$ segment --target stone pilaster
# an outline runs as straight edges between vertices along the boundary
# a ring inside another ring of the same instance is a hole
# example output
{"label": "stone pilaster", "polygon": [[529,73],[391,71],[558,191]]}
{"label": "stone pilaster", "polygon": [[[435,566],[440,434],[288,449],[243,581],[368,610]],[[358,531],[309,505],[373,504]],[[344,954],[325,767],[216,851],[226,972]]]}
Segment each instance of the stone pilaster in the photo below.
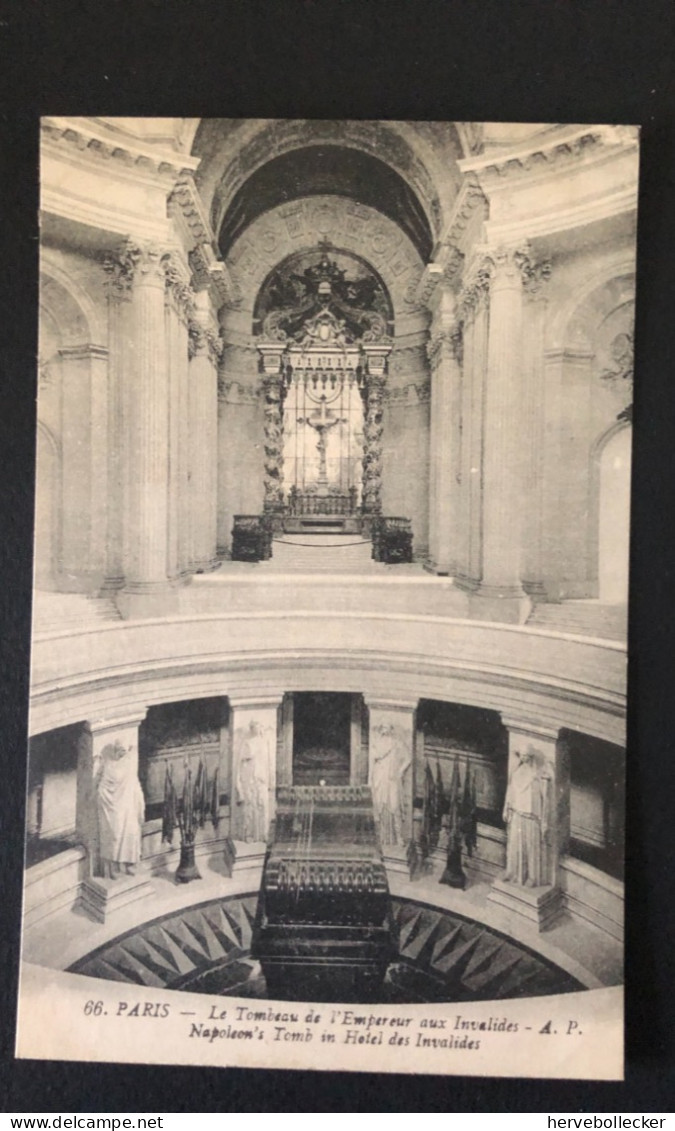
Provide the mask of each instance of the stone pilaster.
{"label": "stone pilaster", "polygon": [[567,749],[558,739],[560,731],[520,720],[501,717],[509,735],[508,782],[504,806],[507,840],[505,873],[493,885],[489,900],[526,918],[540,930],[544,930],[555,921],[562,909],[562,895],[559,885],[559,860],[568,848],[570,821],[570,770]]}
{"label": "stone pilaster", "polygon": [[364,740],[363,728],[364,724],[364,708],[363,701],[360,695],[352,694],[351,699],[350,732],[350,785],[365,785],[368,781],[368,750]]}
{"label": "stone pilaster", "polygon": [[369,733],[368,748],[369,762],[368,783],[372,789],[375,817],[382,849],[386,857],[393,857],[406,871],[405,858],[406,849],[411,837],[414,773],[415,724],[417,701],[400,702],[367,696],[365,700],[369,715]]}
{"label": "stone pilaster", "polygon": [[60,588],[75,590],[95,590],[102,586],[107,568],[106,551],[106,506],[108,471],[109,428],[108,415],[108,350],[92,343],[63,349],[59,351],[62,378],[61,385],[62,437],[61,490],[62,508],[59,583]]}
{"label": "stone pilaster", "polygon": [[521,584],[522,557],[523,475],[523,394],[522,347],[523,271],[528,261],[525,249],[518,247],[498,247],[487,254],[486,263],[490,278],[489,323],[485,393],[483,471],[482,573],[480,584],[472,600],[471,614],[481,619],[523,622],[531,606]]}
{"label": "stone pilaster", "polygon": [[193,571],[206,572],[217,566],[217,513],[218,365],[223,345],[209,324],[208,291],[197,294],[197,308],[190,324],[189,403],[190,458],[189,485],[191,532],[191,567]]}
{"label": "stone pilaster", "polygon": [[[260,853],[270,834],[270,826],[275,814],[277,770],[276,760],[277,750],[278,715],[282,699],[280,695],[241,699],[230,697],[232,742],[231,819],[231,836],[235,841],[258,845]],[[241,852],[237,847],[237,860],[241,861]]]}
{"label": "stone pilaster", "polygon": [[165,308],[165,250],[154,244],[137,245],[130,241],[122,253],[122,260],[133,275],[130,326],[130,364],[127,383],[128,439],[127,451],[128,493],[126,512],[126,585],[117,598],[120,609],[125,617],[162,615],[172,603],[168,601],[170,587],[168,551],[169,543],[169,409],[170,391]]}
{"label": "stone pilaster", "polygon": [[116,877],[104,876],[100,850],[100,835],[97,808],[97,784],[106,747],[118,744],[126,750],[124,757],[132,761],[134,774],[138,775],[138,729],[142,719],[136,715],[129,718],[91,720],[84,729],[80,741],[77,770],[76,825],[78,836],[87,851],[89,875],[83,882],[81,896],[84,907],[93,918],[103,922],[114,912],[137,900],[146,899],[152,895],[152,888],[142,869],[137,866],[133,875],[122,871]]}
{"label": "stone pilaster", "polygon": [[280,710],[280,731],[277,744],[277,786],[291,786],[293,781],[293,749],[294,727],[294,693],[286,693],[283,697]]}
{"label": "stone pilaster", "polygon": [[457,551],[456,541],[459,518],[459,416],[460,412],[462,344],[461,326],[456,322],[455,297],[448,287],[442,286],[435,291],[435,306],[428,349],[431,372],[429,554],[431,568],[440,575],[454,574]]}

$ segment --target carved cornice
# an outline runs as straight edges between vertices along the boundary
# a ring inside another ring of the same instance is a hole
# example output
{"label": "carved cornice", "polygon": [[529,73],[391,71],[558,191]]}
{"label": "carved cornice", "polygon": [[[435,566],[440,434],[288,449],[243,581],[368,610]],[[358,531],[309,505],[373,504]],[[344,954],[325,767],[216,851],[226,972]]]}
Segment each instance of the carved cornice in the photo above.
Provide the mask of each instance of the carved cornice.
{"label": "carved cornice", "polygon": [[241,291],[225,264],[216,257],[210,244],[205,242],[196,246],[189,254],[189,260],[196,288],[213,288],[219,305],[236,306],[241,302]]}
{"label": "carved cornice", "polygon": [[450,245],[448,248],[443,275],[443,281],[455,290],[461,283],[463,273],[465,257],[463,253],[454,245]]}
{"label": "carved cornice", "polygon": [[141,147],[132,144],[121,134],[111,134],[87,118],[77,118],[46,116],[41,119],[42,136],[52,143],[69,147],[101,162],[113,161],[123,167],[131,168],[137,173],[145,172],[174,179],[179,176],[190,176],[200,160],[174,151],[160,150],[153,146]]}
{"label": "carved cornice", "polygon": [[499,180],[513,174],[520,175],[527,174],[561,163],[569,163],[577,159],[579,155],[605,145],[625,145],[627,141],[634,145],[636,140],[633,131],[628,135],[619,133],[612,127],[603,126],[591,127],[585,126],[570,130],[562,134],[558,130],[533,138],[530,143],[517,150],[512,149],[460,160],[459,165],[464,173],[470,172],[486,180]]}
{"label": "carved cornice", "polygon": [[180,213],[193,239],[195,245],[212,244],[215,239],[204,205],[191,175],[185,175],[176,185],[169,198],[168,207],[169,215]]}
{"label": "carved cornice", "polygon": [[440,251],[436,258],[443,266],[448,249],[460,247],[465,231],[477,208],[481,206],[487,214],[487,201],[475,175],[469,173],[463,181],[456,199],[447,227],[440,240]]}

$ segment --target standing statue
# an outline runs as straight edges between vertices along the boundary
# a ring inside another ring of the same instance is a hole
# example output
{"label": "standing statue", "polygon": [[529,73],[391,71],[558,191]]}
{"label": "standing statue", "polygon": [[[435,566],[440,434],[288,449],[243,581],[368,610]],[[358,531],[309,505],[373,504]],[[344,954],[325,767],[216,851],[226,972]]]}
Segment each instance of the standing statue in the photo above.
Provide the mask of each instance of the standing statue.
{"label": "standing statue", "polygon": [[379,832],[380,844],[385,845],[399,845],[404,843],[404,829],[406,810],[405,792],[403,786],[404,779],[411,766],[412,760],[410,746],[401,728],[391,724],[378,724],[372,732],[371,786],[375,817]]}
{"label": "standing statue", "polygon": [[507,853],[505,881],[530,887],[537,887],[550,883],[548,854],[551,801],[551,778],[539,767],[538,754],[534,747],[529,746],[523,754],[517,752],[518,763],[510,777],[507,789],[503,816],[507,827]]}
{"label": "standing statue", "polygon": [[145,801],[137,775],[135,760],[132,756],[132,747],[125,747],[120,741],[105,746],[101,752],[100,763],[95,779],[96,804],[99,834],[99,848],[101,868],[104,877],[114,879],[121,874],[132,874],[141,858],[142,829],[145,813]]}
{"label": "standing statue", "polygon": [[236,800],[239,814],[238,825],[238,838],[244,841],[260,842],[267,840],[269,828],[269,795],[272,760],[272,745],[269,730],[256,720],[251,720],[248,726],[236,729],[234,738],[235,780]]}

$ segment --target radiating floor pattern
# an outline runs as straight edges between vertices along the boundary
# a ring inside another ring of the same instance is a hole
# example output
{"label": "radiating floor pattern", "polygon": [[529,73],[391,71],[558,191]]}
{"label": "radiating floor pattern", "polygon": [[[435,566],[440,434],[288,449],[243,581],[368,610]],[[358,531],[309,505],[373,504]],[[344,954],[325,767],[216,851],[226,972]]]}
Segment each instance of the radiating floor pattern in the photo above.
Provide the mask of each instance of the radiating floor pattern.
{"label": "radiating floor pattern", "polygon": [[[564,993],[585,988],[566,972],[517,943],[473,921],[424,904],[393,899],[393,910],[399,937],[399,959],[389,966],[382,991],[382,1002],[459,1002]],[[146,924],[110,942],[77,961],[69,970],[78,974],[158,988],[263,999],[268,995],[260,964],[250,954],[251,937],[257,902],[257,892],[190,907]]]}

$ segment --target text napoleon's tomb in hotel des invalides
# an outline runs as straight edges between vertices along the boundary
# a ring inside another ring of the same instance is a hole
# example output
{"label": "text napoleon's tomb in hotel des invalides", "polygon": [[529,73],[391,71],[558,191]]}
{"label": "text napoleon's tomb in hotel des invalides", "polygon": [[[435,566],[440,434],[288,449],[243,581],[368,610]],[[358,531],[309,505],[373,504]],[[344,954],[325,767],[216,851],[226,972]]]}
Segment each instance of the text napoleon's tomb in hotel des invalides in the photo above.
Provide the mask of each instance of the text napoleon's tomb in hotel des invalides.
{"label": "text napoleon's tomb in hotel des invalides", "polygon": [[638,132],[634,126],[164,118],[44,117],[41,123],[41,260],[35,564],[24,912],[17,1054],[26,1058],[617,1080],[623,1073],[623,906],[626,642]]}

